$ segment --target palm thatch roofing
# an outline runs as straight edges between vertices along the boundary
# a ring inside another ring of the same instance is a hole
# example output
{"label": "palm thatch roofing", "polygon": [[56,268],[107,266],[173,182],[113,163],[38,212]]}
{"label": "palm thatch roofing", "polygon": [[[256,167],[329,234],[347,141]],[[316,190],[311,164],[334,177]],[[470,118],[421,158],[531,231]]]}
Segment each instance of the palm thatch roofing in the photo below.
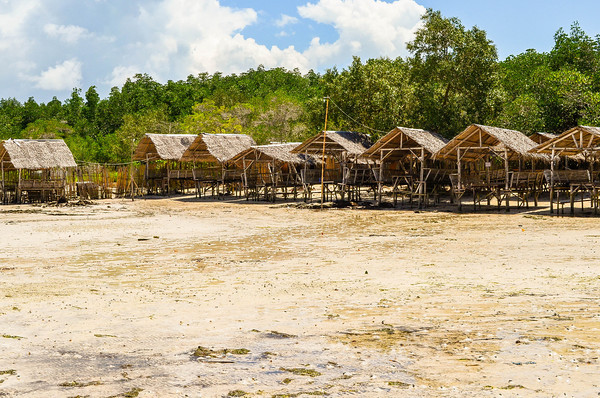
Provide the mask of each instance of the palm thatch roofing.
{"label": "palm thatch roofing", "polygon": [[447,139],[436,133],[426,130],[401,127],[396,127],[380,139],[372,146],[361,156],[377,160],[383,158],[391,160],[396,160],[406,155],[411,152],[415,153],[423,148],[426,153],[431,156],[435,154],[440,150],[448,143]]}
{"label": "palm thatch roofing", "polygon": [[456,160],[458,149],[461,148],[461,159],[467,161],[475,161],[490,153],[494,153],[503,157],[505,150],[508,156],[508,160],[525,159],[529,159],[548,160],[546,156],[529,152],[538,145],[524,134],[518,131],[484,125],[472,124],[447,143],[435,156],[438,159]]}
{"label": "palm thatch roofing", "polygon": [[323,149],[324,134],[325,136],[325,152],[331,154],[337,154],[344,153],[353,157],[359,156],[372,146],[372,142],[369,136],[363,133],[342,131],[329,131],[322,132],[306,140],[301,144],[292,150],[292,153],[321,154]]}
{"label": "palm thatch roofing", "polygon": [[196,162],[225,163],[231,161],[232,158],[256,144],[250,136],[241,134],[208,134],[204,133],[197,136],[190,146],[183,154],[180,160],[186,162]]}
{"label": "palm thatch roofing", "polygon": [[136,161],[155,160],[166,160],[179,161],[186,149],[189,147],[196,137],[196,135],[186,134],[145,134],[137,146],[132,159]]}
{"label": "palm thatch roofing", "polygon": [[530,139],[539,145],[540,144],[550,140],[558,136],[558,135],[552,133],[542,132],[537,132],[529,136]]}
{"label": "palm thatch roofing", "polygon": [[0,143],[0,161],[2,161],[4,169],[13,169],[40,170],[56,168],[73,168],[77,166],[72,153],[66,144],[62,139],[9,139]]}
{"label": "palm thatch roofing", "polygon": [[297,142],[295,143],[285,143],[253,146],[241,152],[231,159],[232,162],[240,164],[244,160],[259,162],[271,162],[273,161],[281,163],[299,164],[303,164],[307,162],[310,164],[316,164],[317,162],[316,158],[311,155],[305,156],[305,154],[293,153],[291,151],[302,143]]}
{"label": "palm thatch roofing", "polygon": [[555,155],[574,156],[579,154],[588,155],[600,151],[600,127],[582,126],[578,126],[564,132],[558,136],[541,144],[532,150],[532,153],[541,153],[550,154],[555,150]]}

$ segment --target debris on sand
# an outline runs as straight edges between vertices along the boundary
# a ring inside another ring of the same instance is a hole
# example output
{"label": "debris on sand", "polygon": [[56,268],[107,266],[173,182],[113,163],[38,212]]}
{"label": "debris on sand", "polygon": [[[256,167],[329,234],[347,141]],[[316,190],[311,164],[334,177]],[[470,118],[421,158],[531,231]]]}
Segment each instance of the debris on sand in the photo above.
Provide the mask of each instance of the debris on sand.
{"label": "debris on sand", "polygon": [[250,353],[250,350],[244,348],[232,349],[224,348],[226,349],[215,350],[202,346],[198,346],[192,355],[195,357],[208,358],[222,358],[228,354],[237,355],[246,355]]}
{"label": "debris on sand", "polygon": [[266,334],[266,336],[272,338],[284,339],[291,338],[295,338],[299,336],[291,334],[276,331],[272,330]]}
{"label": "debris on sand", "polygon": [[278,370],[288,372],[302,376],[317,377],[322,375],[321,373],[313,369],[305,368],[283,368],[283,367]]}
{"label": "debris on sand", "polygon": [[70,382],[64,382],[59,384],[59,386],[64,387],[72,387],[72,388],[76,387],[80,387],[95,386],[102,385],[103,383],[99,381],[83,382],[74,381]]}

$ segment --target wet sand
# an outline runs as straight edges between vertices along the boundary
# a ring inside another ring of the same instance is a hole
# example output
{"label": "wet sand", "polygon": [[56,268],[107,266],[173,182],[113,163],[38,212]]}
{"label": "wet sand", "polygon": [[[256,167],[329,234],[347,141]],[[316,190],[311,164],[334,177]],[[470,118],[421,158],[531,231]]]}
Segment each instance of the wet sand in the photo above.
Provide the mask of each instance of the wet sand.
{"label": "wet sand", "polygon": [[278,205],[204,201],[184,197],[132,201],[112,200],[81,207],[1,206],[0,216],[0,396],[39,397],[214,397],[227,396],[288,397],[305,396],[426,397],[597,396],[600,392],[600,225],[597,218],[552,217],[534,212],[459,214],[438,211],[341,209],[320,211]]}

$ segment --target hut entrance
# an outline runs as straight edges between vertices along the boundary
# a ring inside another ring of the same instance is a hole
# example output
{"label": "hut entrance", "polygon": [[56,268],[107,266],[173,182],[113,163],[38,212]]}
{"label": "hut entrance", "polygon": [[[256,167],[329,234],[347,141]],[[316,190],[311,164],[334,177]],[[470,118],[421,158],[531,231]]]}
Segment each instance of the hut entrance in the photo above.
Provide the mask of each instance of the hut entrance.
{"label": "hut entrance", "polygon": [[77,166],[71,152],[63,140],[57,139],[38,140],[10,139],[0,143],[1,203],[41,202],[54,201],[62,198],[67,199],[75,196],[74,184],[75,180],[74,171]]}
{"label": "hut entrance", "polygon": [[452,140],[437,153],[436,158],[456,162],[456,172],[450,175],[453,197],[461,210],[463,196],[469,191],[473,196],[473,205],[475,210],[485,200],[489,206],[491,200],[495,199],[499,208],[504,204],[507,212],[509,211],[511,198],[516,199],[518,206],[529,206],[529,199],[533,199],[536,206],[542,189],[543,173],[536,168],[548,160],[546,156],[529,153],[537,145],[521,132],[494,127],[478,125],[471,125]]}
{"label": "hut entrance", "polygon": [[369,162],[359,158],[372,144],[369,137],[363,133],[338,131],[325,131],[313,136],[292,150],[292,153],[303,154],[307,159],[310,155],[321,158],[325,146],[325,170],[321,179],[321,169],[310,169],[306,162],[301,172],[301,177],[305,201],[312,201],[313,187],[317,185],[323,187],[321,195],[324,200],[331,200],[335,198],[354,200],[361,200],[361,188],[366,188],[375,192],[376,182],[372,166]]}
{"label": "hut entrance", "polygon": [[[551,166],[549,170],[545,170],[544,174],[550,191],[550,212],[554,212],[555,205],[562,208],[563,213],[565,204],[570,204],[570,210],[573,215],[576,201],[580,201],[583,210],[585,200],[589,200],[595,214],[598,214],[599,201],[600,173],[596,164],[600,153],[600,127],[579,126],[569,130],[550,140],[543,143],[531,151],[540,154],[550,154]],[[576,169],[570,169],[569,160],[575,161]],[[566,194],[567,200],[561,201],[560,194]]]}
{"label": "hut entrance", "polygon": [[395,206],[399,197],[408,199],[411,205],[414,200],[418,201],[419,207],[424,206],[430,197],[437,199],[440,191],[447,179],[449,185],[449,170],[443,168],[443,162],[433,161],[433,156],[449,141],[436,133],[418,129],[412,129],[398,126],[383,137],[364,153],[362,157],[378,162],[378,168],[374,169],[374,173],[377,178],[378,196],[378,202],[382,203],[384,186],[391,187]]}

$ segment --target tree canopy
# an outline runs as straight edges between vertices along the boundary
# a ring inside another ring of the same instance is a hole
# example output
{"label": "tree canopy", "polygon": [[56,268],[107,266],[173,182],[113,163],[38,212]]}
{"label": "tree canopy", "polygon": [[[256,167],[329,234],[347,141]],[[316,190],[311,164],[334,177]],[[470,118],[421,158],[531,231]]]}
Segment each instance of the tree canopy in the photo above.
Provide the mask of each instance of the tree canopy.
{"label": "tree canopy", "polygon": [[375,139],[397,126],[429,129],[450,138],[472,123],[490,124],[522,131],[528,134],[541,131],[559,133],[578,124],[600,125],[600,37],[589,37],[575,21],[568,32],[560,28],[554,36],[554,47],[547,53],[531,49],[499,62],[496,46],[479,27],[465,28],[459,19],[444,17],[440,12],[429,9],[422,18],[422,25],[408,45],[409,56],[402,58],[353,59],[352,64],[340,71],[334,67],[322,73],[259,67],[239,74],[203,73],[177,81],[158,82],[146,74],[138,74],[127,80],[121,88],[114,87],[106,98],[101,98],[94,85],[86,89],[74,88],[69,98],[61,102],[55,97],[47,103],[39,103],[32,97],[23,103],[13,98],[0,99],[0,138],[64,138],[78,161],[125,162],[130,160],[132,148],[143,134],[176,132],[239,133],[249,134],[259,143],[301,141],[324,127],[325,108],[323,98],[331,97],[328,128],[366,132]]}

